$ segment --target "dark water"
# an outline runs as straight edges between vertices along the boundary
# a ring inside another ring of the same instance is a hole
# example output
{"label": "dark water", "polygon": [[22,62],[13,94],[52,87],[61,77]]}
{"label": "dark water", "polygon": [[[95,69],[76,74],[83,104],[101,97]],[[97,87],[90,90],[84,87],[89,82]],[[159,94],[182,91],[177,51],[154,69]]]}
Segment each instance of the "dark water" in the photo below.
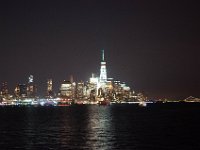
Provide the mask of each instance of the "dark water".
{"label": "dark water", "polygon": [[138,150],[149,149],[161,149],[165,150],[172,149],[181,150],[185,149],[187,150],[200,149],[200,116],[200,104],[196,103],[175,103],[171,104],[150,104],[146,107],[140,107],[136,104],[128,105],[129,104],[105,106],[87,105],[64,107],[0,107],[0,149],[80,149],[123,149],[121,150],[128,149]]}

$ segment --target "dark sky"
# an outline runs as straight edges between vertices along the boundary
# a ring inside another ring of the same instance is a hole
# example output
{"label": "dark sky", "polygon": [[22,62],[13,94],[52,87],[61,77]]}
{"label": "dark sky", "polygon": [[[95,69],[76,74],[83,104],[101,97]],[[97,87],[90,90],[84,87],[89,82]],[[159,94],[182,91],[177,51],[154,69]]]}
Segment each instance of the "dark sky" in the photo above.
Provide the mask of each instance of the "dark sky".
{"label": "dark sky", "polygon": [[200,89],[200,15],[199,6],[196,1],[188,0],[123,0],[67,0],[63,1],[55,0],[42,1],[30,0],[8,0],[0,3],[0,66],[0,82],[7,81],[10,89],[12,93],[17,83],[27,83],[29,74],[33,74],[39,90],[39,94],[45,93],[46,82],[47,78],[52,78],[54,82],[54,90],[57,91],[61,82],[65,79],[69,79],[69,75],[73,75],[75,81],[88,80],[92,73],[99,74],[101,49],[105,50],[107,64],[108,76],[126,82],[133,89],[137,92],[143,92],[150,97],[160,98],[164,97],[173,98],[185,98],[191,95],[199,97]]}

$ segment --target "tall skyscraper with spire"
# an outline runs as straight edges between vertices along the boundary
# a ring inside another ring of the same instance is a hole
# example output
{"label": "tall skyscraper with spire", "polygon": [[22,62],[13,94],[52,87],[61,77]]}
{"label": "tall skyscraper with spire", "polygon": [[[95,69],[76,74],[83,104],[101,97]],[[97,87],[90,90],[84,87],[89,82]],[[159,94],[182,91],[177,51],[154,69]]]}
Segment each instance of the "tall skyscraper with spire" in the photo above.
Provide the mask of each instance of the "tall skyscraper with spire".
{"label": "tall skyscraper with spire", "polygon": [[100,51],[102,52],[102,56],[101,65],[100,72],[100,76],[99,80],[100,84],[106,83],[107,79],[107,76],[106,65],[104,53],[104,50]]}

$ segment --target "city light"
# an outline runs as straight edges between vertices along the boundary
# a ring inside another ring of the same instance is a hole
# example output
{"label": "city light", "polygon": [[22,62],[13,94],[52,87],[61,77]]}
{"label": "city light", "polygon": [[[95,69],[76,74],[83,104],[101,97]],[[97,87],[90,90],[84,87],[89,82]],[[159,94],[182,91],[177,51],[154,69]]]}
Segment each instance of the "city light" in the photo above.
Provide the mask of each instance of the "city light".
{"label": "city light", "polygon": [[[69,106],[73,104],[91,104],[108,105],[117,103],[118,104],[125,104],[123,103],[132,104],[138,103],[141,106],[145,106],[149,103],[156,102],[176,102],[174,101],[170,101],[166,99],[162,100],[163,99],[155,100],[148,100],[147,96],[145,96],[142,92],[137,93],[128,86],[127,86],[125,82],[122,82],[118,80],[114,80],[113,78],[107,77],[107,72],[104,49],[101,52],[100,73],[97,77],[94,73],[89,79],[89,81],[85,81],[75,82],[73,80],[73,76],[70,76],[70,80],[63,80],[59,88],[59,92],[57,93],[53,91],[53,79],[47,79],[46,96],[42,98],[37,96],[37,87],[34,82],[32,74],[28,78],[28,84],[17,84],[14,90],[14,94],[13,95],[8,92],[8,87],[7,82],[3,82],[0,91],[0,105],[29,105],[52,106]],[[200,102],[200,99],[191,96],[181,101],[188,102]]]}

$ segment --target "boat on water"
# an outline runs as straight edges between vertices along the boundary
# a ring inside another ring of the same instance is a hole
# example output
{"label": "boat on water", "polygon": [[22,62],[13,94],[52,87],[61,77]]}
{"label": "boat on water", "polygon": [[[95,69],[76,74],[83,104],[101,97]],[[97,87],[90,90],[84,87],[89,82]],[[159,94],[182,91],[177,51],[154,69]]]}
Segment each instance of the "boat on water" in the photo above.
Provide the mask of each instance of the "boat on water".
{"label": "boat on water", "polygon": [[70,106],[72,104],[62,103],[58,103],[57,106]]}
{"label": "boat on water", "polygon": [[148,106],[147,105],[147,103],[143,101],[141,101],[140,103],[139,101],[139,106],[144,107]]}
{"label": "boat on water", "polygon": [[61,99],[57,101],[57,106],[70,106],[72,103],[72,99]]}

